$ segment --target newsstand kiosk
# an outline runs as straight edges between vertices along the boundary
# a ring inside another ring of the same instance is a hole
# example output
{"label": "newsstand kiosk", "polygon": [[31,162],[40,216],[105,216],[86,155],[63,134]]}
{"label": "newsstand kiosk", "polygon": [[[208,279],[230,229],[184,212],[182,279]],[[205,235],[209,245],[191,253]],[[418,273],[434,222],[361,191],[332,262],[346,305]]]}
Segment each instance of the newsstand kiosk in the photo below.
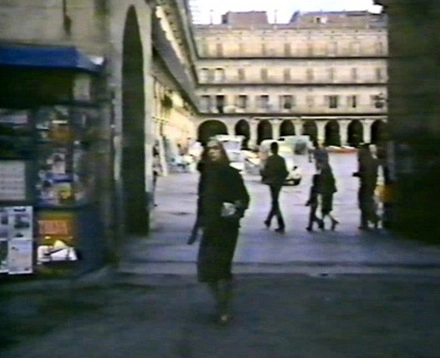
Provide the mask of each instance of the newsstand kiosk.
{"label": "newsstand kiosk", "polygon": [[100,122],[100,112],[95,93],[100,82],[101,66],[83,53],[72,47],[42,47],[0,44],[0,77],[2,81],[0,88],[0,276],[25,274],[52,275],[74,274],[94,269],[102,264],[104,247],[102,227],[99,212],[96,178],[95,134]]}

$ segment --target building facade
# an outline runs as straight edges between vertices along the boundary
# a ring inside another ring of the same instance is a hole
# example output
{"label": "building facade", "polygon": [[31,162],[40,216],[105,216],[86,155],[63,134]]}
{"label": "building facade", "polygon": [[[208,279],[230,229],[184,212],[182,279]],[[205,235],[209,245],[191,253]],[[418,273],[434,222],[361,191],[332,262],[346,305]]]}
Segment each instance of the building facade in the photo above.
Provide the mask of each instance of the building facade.
{"label": "building facade", "polygon": [[199,85],[197,92],[201,114],[199,118],[199,139],[203,141],[213,133],[241,134],[247,138],[249,146],[254,146],[264,139],[295,134],[309,134],[313,139],[328,145],[357,145],[362,142],[378,142],[382,139],[385,128],[387,107],[384,99],[387,95],[387,63],[388,49],[386,16],[364,12],[331,12],[295,13],[288,24],[269,24],[266,12],[253,12],[239,13],[229,12],[224,15],[221,24],[195,25],[195,40],[199,57],[196,64]]}
{"label": "building facade", "polygon": [[[194,57],[184,1],[177,0],[146,1],[142,0],[112,0],[14,1],[0,0],[0,71],[2,79],[0,102],[1,124],[8,126],[16,126],[12,121],[35,117],[35,113],[47,115],[47,121],[55,118],[56,126],[40,128],[33,122],[29,124],[39,131],[49,129],[49,137],[66,140],[69,129],[59,127],[61,122],[54,115],[62,116],[63,123],[91,123],[94,130],[89,132],[86,140],[70,141],[67,149],[87,154],[86,167],[91,174],[88,188],[96,194],[87,205],[93,206],[93,216],[66,201],[67,188],[75,187],[78,175],[72,169],[74,158],[66,165],[64,182],[59,185],[62,202],[47,204],[44,210],[38,205],[38,174],[31,168],[23,186],[30,196],[26,204],[33,207],[35,212],[51,209],[56,215],[36,219],[35,240],[38,247],[45,239],[44,229],[52,230],[50,235],[62,238],[83,253],[84,261],[93,261],[92,255],[99,251],[101,258],[117,259],[119,243],[130,236],[148,234],[153,215],[153,147],[159,138],[170,138],[174,144],[182,144],[197,134],[193,118],[196,111]],[[0,169],[10,168],[9,148],[3,149],[3,137],[0,147]],[[14,166],[25,167],[25,161],[34,163],[29,168],[37,167],[38,153],[28,158],[15,158]],[[76,222],[84,222],[92,228],[101,227],[100,231],[87,236],[83,227],[76,227]],[[53,157],[44,170],[52,175]],[[33,87],[16,85],[24,78]],[[15,203],[0,199],[0,206],[9,206]],[[70,211],[79,211],[78,220],[73,219]],[[80,106],[87,107],[84,114],[77,111]],[[66,212],[69,216],[58,216],[58,212]],[[7,190],[2,188],[5,192],[0,197],[7,198]],[[64,233],[55,231],[63,227]],[[60,92],[56,90],[65,83]]]}

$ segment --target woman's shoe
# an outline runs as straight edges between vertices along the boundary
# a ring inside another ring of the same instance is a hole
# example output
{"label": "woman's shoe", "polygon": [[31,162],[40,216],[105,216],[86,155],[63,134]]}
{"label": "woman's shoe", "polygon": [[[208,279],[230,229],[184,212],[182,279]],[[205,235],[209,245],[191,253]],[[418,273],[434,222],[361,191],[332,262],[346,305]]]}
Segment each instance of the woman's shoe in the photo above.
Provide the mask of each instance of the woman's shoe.
{"label": "woman's shoe", "polygon": [[266,221],[265,219],[264,224],[266,227],[266,228],[270,228],[270,223],[267,219]]}
{"label": "woman's shoe", "polygon": [[318,224],[319,229],[324,230],[325,230],[325,224],[323,220],[321,219],[319,219]]}
{"label": "woman's shoe", "polygon": [[336,227],[339,223],[339,222],[338,220],[332,219],[331,228],[332,231],[334,231]]}
{"label": "woman's shoe", "polygon": [[305,228],[307,229],[306,230],[310,232],[314,231],[313,230],[313,228],[309,226]]}

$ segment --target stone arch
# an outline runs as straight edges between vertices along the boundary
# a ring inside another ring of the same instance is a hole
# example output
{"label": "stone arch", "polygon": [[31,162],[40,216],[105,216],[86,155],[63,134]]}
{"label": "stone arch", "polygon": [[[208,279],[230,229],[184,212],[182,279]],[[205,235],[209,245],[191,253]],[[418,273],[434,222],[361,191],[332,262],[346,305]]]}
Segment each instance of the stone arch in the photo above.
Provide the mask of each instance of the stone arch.
{"label": "stone arch", "polygon": [[386,140],[387,136],[387,123],[382,120],[377,120],[372,123],[371,128],[371,143],[376,144],[376,145],[382,143]]}
{"label": "stone arch", "polygon": [[324,144],[327,146],[339,146],[341,145],[340,132],[340,127],[338,122],[334,119],[332,119],[327,122],[325,126],[325,137]]}
{"label": "stone arch", "polygon": [[228,134],[228,132],[226,124],[219,120],[213,119],[211,120],[207,120],[200,124],[198,128],[198,139],[202,144],[206,144],[210,137],[221,134]]}
{"label": "stone arch", "polygon": [[248,144],[250,137],[250,128],[249,124],[246,120],[242,119],[235,124],[235,128],[234,129],[235,135],[241,135],[245,138],[243,142],[243,148],[248,148]]}
{"label": "stone arch", "polygon": [[145,181],[146,170],[145,155],[145,106],[144,59],[138,17],[135,9],[133,5],[127,10],[124,28],[122,48],[122,145],[122,200],[125,232],[129,234],[143,234],[149,231],[145,221],[148,216],[148,206]]}
{"label": "stone arch", "polygon": [[296,134],[294,125],[291,120],[283,120],[280,126],[280,136],[291,136]]}
{"label": "stone arch", "polygon": [[350,122],[350,123],[347,128],[347,142],[349,146],[358,147],[360,143],[362,143],[364,140],[363,126],[360,120],[356,119],[355,119]]}
{"label": "stone arch", "polygon": [[257,143],[258,145],[264,140],[273,138],[273,129],[271,123],[267,120],[262,120],[258,123],[257,132]]}
{"label": "stone arch", "polygon": [[308,119],[304,121],[303,125],[303,129],[302,134],[304,135],[308,135],[312,142],[315,143],[317,142],[318,133],[316,121],[312,119]]}

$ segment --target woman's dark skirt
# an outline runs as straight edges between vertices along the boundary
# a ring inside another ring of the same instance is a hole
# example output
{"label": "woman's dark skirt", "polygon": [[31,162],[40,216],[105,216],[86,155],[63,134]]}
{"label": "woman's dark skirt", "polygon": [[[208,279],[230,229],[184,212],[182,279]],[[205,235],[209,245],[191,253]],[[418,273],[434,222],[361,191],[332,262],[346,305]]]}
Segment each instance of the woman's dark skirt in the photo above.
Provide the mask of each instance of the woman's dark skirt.
{"label": "woman's dark skirt", "polygon": [[333,209],[333,194],[322,194],[321,197],[321,213],[324,214],[330,214]]}
{"label": "woman's dark skirt", "polygon": [[234,225],[230,227],[223,227],[220,231],[218,228],[215,230],[205,230],[200,244],[197,263],[198,277],[199,282],[213,282],[221,280],[232,280],[232,262],[237,242],[239,227]]}

